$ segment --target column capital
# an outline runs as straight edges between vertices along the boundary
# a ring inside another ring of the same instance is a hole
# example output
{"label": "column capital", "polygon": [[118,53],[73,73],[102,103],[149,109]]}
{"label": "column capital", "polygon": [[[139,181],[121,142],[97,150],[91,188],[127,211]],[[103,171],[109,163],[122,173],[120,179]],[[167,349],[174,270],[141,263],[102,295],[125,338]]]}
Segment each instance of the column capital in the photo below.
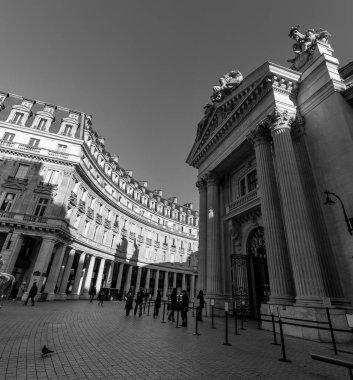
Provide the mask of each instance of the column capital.
{"label": "column capital", "polygon": [[199,192],[202,192],[207,190],[207,183],[204,177],[200,178],[196,183],[196,187],[198,188]]}
{"label": "column capital", "polygon": [[275,134],[284,132],[285,130],[289,131],[294,120],[293,115],[292,117],[288,111],[289,110],[283,110],[283,111],[276,107],[275,107],[271,114],[268,115],[264,121],[264,122],[269,124],[271,133],[272,135]]}
{"label": "column capital", "polygon": [[256,147],[257,146],[261,144],[267,144],[271,141],[270,124],[265,120],[260,122],[256,127],[247,134],[246,139]]}
{"label": "column capital", "polygon": [[209,171],[206,175],[207,186],[213,185],[214,186],[218,184],[218,178],[219,180],[217,173],[213,172],[214,171]]}

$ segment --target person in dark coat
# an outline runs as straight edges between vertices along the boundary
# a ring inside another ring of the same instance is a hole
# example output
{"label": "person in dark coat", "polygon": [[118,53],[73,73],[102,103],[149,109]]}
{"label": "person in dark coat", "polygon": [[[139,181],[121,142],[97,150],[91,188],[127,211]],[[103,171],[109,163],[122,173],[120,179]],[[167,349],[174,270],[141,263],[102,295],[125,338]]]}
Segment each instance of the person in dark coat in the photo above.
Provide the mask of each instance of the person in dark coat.
{"label": "person in dark coat", "polygon": [[174,287],[170,296],[170,310],[171,310],[169,315],[167,320],[175,322],[174,315],[175,312],[177,308],[177,289],[175,288]]}
{"label": "person in dark coat", "polygon": [[187,327],[188,317],[187,319],[187,314],[189,306],[189,297],[185,289],[182,292],[181,309],[181,314],[182,322],[181,326],[183,327]]}
{"label": "person in dark coat", "polygon": [[200,290],[197,296],[197,299],[199,299],[199,306],[197,308],[197,319],[198,321],[202,321],[202,310],[205,306],[205,302],[203,292],[204,291]]}
{"label": "person in dark coat", "polygon": [[137,312],[138,308],[139,310],[139,317],[143,316],[142,315],[142,306],[145,295],[142,286],[138,292],[137,292],[136,296],[134,312],[134,316],[136,316]]}
{"label": "person in dark coat", "polygon": [[32,286],[30,290],[27,298],[24,304],[26,306],[29,300],[31,298],[32,306],[34,306],[34,299],[38,291],[37,284],[37,283],[38,282],[34,281]]}
{"label": "person in dark coat", "polygon": [[90,299],[90,303],[92,303],[93,300],[96,293],[96,288],[93,284],[89,292]]}
{"label": "person in dark coat", "polygon": [[154,312],[154,316],[158,316],[160,307],[161,307],[161,302],[162,298],[160,290],[159,291],[158,289],[157,294],[155,301]]}
{"label": "person in dark coat", "polygon": [[130,289],[126,295],[126,302],[125,304],[126,316],[129,316],[130,311],[133,307],[133,297],[132,290],[130,287]]}

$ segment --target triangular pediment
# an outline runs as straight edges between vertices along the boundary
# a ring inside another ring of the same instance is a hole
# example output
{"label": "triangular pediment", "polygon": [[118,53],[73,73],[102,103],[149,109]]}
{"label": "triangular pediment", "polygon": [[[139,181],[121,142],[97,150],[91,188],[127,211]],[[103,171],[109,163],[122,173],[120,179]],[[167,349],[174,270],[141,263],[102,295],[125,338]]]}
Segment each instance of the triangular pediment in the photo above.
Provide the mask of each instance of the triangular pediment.
{"label": "triangular pediment", "polygon": [[[245,77],[240,85],[220,102],[215,102],[205,110],[210,114],[205,114],[203,119],[199,122],[195,142],[189,155],[186,162],[193,166],[197,167],[198,163],[210,150],[210,148],[219,144],[231,130],[237,127],[242,120],[250,114],[255,106],[276,86],[282,86],[284,91],[292,91],[292,83],[299,79],[300,74],[296,72],[268,62],[267,62]],[[280,81],[279,85],[276,83]]]}

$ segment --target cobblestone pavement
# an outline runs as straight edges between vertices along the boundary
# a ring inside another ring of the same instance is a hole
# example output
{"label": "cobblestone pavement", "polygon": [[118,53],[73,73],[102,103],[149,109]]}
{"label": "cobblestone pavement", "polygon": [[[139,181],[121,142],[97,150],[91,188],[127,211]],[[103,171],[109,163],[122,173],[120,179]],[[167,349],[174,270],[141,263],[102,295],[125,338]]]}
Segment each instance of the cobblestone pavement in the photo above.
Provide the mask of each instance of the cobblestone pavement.
{"label": "cobblestone pavement", "polygon": [[[155,319],[145,313],[141,318],[132,316],[126,317],[123,303],[107,302],[101,308],[96,301],[91,304],[87,301],[47,302],[25,307],[20,303],[7,301],[0,311],[0,379],[4,380],[17,379],[193,379],[286,379],[344,379],[349,377],[346,369],[311,360],[309,353],[313,352],[329,356],[334,356],[330,345],[286,337],[286,351],[291,363],[285,363],[278,360],[282,355],[281,347],[272,345],[272,333],[256,329],[256,323],[250,321],[246,323],[246,330],[239,330],[240,336],[234,335],[234,325],[230,322],[229,341],[231,346],[222,345],[225,340],[224,319],[218,318],[215,323],[216,329],[212,329],[210,319],[206,318],[199,325],[200,336],[192,335],[195,331],[195,319],[189,311],[189,327],[177,329],[172,322],[161,323],[161,316]],[[42,359],[41,347],[45,344],[56,352]],[[353,360],[353,355],[341,352],[337,358]],[[347,347],[353,351],[353,347]]]}

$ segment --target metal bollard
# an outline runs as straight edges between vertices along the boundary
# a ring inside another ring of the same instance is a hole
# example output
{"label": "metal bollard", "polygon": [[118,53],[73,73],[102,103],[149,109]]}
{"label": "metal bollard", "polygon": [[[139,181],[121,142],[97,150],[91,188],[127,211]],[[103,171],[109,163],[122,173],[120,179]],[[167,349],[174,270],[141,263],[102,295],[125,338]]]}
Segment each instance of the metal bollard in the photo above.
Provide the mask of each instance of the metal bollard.
{"label": "metal bollard", "polygon": [[196,329],[195,333],[192,334],[194,335],[202,335],[198,333],[198,318],[196,318],[196,322],[195,329]]}
{"label": "metal bollard", "polygon": [[289,360],[287,360],[286,356],[284,340],[282,324],[282,322],[280,318],[279,320],[280,334],[281,338],[282,354],[283,357],[279,359],[280,361],[287,362],[292,362]]}
{"label": "metal bollard", "polygon": [[334,351],[335,355],[338,355],[337,350],[334,334],[333,328],[332,327],[332,323],[328,307],[326,307],[326,311],[328,319],[328,322],[330,330],[331,337]]}
{"label": "metal bollard", "polygon": [[228,342],[228,313],[229,312],[225,311],[225,343],[222,344],[224,345],[229,346],[233,345]]}
{"label": "metal bollard", "polygon": [[161,324],[162,323],[166,323],[165,320],[165,307],[166,303],[164,301],[163,306],[163,316]]}
{"label": "metal bollard", "polygon": [[270,343],[273,345],[280,345],[277,342],[276,336],[275,323],[274,319],[274,315],[272,312],[271,316],[272,320],[273,334],[274,338],[274,342]]}
{"label": "metal bollard", "polygon": [[241,335],[238,333],[237,318],[237,310],[235,306],[233,309],[234,314],[235,326],[235,331],[234,335]]}

